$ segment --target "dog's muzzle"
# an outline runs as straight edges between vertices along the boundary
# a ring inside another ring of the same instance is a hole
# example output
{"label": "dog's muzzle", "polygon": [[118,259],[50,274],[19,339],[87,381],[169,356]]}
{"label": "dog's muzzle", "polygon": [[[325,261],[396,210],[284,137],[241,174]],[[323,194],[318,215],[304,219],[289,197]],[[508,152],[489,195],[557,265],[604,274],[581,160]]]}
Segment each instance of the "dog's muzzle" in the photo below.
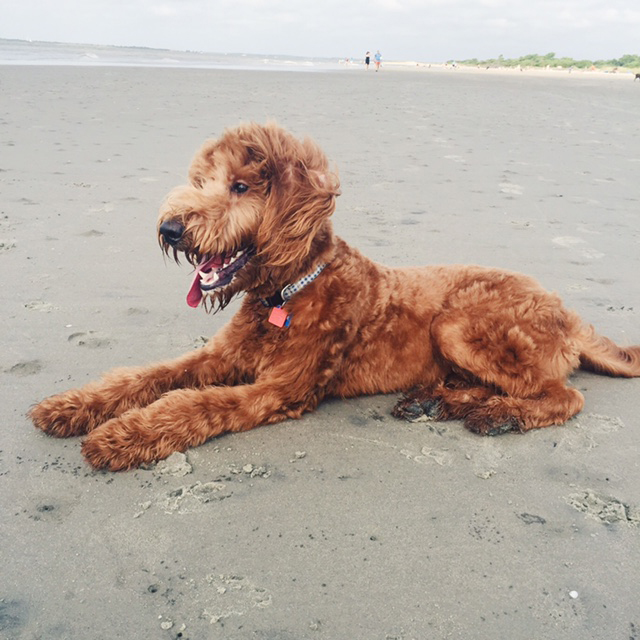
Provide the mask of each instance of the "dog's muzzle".
{"label": "dog's muzzle", "polygon": [[159,232],[166,243],[174,247],[177,245],[183,236],[186,228],[179,222],[174,220],[167,220],[162,223],[159,228]]}

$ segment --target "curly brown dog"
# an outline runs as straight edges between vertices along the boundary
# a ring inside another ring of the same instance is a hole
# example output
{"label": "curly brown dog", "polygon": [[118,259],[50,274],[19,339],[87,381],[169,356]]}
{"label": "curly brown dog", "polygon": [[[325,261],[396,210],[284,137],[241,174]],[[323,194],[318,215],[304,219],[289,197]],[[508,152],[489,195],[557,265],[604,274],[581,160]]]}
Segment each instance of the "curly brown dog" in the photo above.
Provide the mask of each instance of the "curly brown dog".
{"label": "curly brown dog", "polygon": [[437,266],[395,269],[376,264],[334,235],[330,219],[340,187],[322,151],[310,140],[299,141],[277,126],[248,125],[227,131],[220,139],[207,142],[193,160],[189,173],[190,184],[170,191],[157,222],[161,245],[177,259],[181,252],[196,269],[187,297],[188,305],[222,309],[237,293],[247,293],[235,318],[203,347],[173,361],[144,367],[113,370],[97,382],[46,399],[29,412],[35,425],[53,436],[87,435],[82,450],[93,467],[116,470],[133,468],[200,444],[224,432],[241,431],[299,416],[316,408],[324,397],[410,391],[396,406],[393,415],[410,419],[460,419],[474,432],[491,435],[561,424],[581,410],[584,400],[579,391],[566,385],[567,376],[578,367],[601,373],[625,377],[640,376],[640,346],[622,348],[598,334],[529,277],[501,270],[474,266]]}

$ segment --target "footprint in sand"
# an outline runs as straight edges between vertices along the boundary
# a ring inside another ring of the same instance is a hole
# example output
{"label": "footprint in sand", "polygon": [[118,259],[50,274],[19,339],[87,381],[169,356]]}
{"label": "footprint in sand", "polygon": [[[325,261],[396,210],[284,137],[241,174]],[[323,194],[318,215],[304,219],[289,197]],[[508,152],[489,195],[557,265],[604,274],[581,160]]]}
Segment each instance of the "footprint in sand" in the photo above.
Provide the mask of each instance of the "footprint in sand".
{"label": "footprint in sand", "polygon": [[607,255],[595,249],[591,248],[586,248],[581,251],[583,257],[590,259],[600,259]]}
{"label": "footprint in sand", "polygon": [[39,203],[41,202],[37,202],[25,197],[20,198],[16,201],[21,204],[32,206],[41,204]]}
{"label": "footprint in sand", "polygon": [[201,591],[208,591],[207,608],[203,610],[201,616],[212,624],[218,623],[223,625],[225,618],[241,616],[252,610],[268,608],[272,603],[272,595],[267,589],[259,587],[243,576],[233,575],[209,574],[206,579],[208,589],[201,585]]}
{"label": "footprint in sand", "polygon": [[40,372],[43,368],[42,363],[38,360],[32,360],[18,363],[14,365],[5,371],[10,374],[19,376],[23,376],[34,375]]}
{"label": "footprint in sand", "polygon": [[43,313],[48,313],[57,308],[50,303],[39,300],[35,300],[27,303],[25,303],[24,307],[29,310],[36,311],[45,312]]}
{"label": "footprint in sand", "polygon": [[93,229],[90,230],[82,233],[77,234],[80,236],[83,237],[96,237],[103,236],[104,232]]}
{"label": "footprint in sand", "polygon": [[[42,495],[34,499],[29,497],[29,502],[23,505],[16,515],[25,516],[30,519],[37,522],[62,523],[73,512],[77,504],[77,497],[73,494],[68,494],[61,497],[56,495]],[[0,630],[2,629],[0,617]]]}
{"label": "footprint in sand", "polygon": [[588,489],[580,492],[571,494],[565,498],[566,502],[571,506],[584,513],[588,516],[606,524],[624,523],[630,526],[636,526],[640,525],[640,508],[622,502],[616,498]]}
{"label": "footprint in sand", "polygon": [[92,331],[88,331],[87,333],[81,332],[72,333],[68,338],[69,342],[79,346],[90,348],[103,348],[108,347],[111,343],[110,339],[102,334]]}
{"label": "footprint in sand", "polygon": [[510,195],[522,195],[523,191],[521,186],[519,185],[507,182],[499,183],[500,192]]}
{"label": "footprint in sand", "polygon": [[552,238],[552,243],[565,248],[573,248],[580,244],[584,244],[587,242],[583,239],[578,237],[568,236],[563,236],[559,237]]}
{"label": "footprint in sand", "polygon": [[474,475],[481,479],[488,480],[497,474],[504,465],[505,461],[510,457],[505,453],[505,449],[503,445],[495,440],[491,442],[487,441],[482,441],[478,443],[473,443],[472,447],[465,452],[465,459],[470,461],[472,466]]}
{"label": "footprint in sand", "polygon": [[142,315],[146,315],[149,313],[149,309],[141,307],[131,307],[126,310],[127,315],[132,316]]}
{"label": "footprint in sand", "polygon": [[361,236],[361,238],[364,242],[370,246],[381,247],[390,246],[392,245],[391,241],[385,239],[372,236]]}
{"label": "footprint in sand", "polygon": [[421,448],[420,454],[416,454],[411,451],[404,449],[400,450],[400,453],[408,459],[419,464],[426,464],[435,463],[440,466],[449,466],[453,463],[454,455],[447,449],[438,449],[427,447],[426,446]]}
{"label": "footprint in sand", "polygon": [[14,599],[9,597],[3,597],[0,601],[0,630],[5,630],[9,633],[19,633],[23,627],[25,627],[31,614],[30,607],[26,601]]}
{"label": "footprint in sand", "polygon": [[581,414],[569,422],[567,428],[559,431],[556,447],[554,450],[559,452],[565,449],[570,450],[591,450],[597,447],[602,437],[622,429],[625,425],[620,418],[593,413]]}
{"label": "footprint in sand", "polygon": [[[231,497],[233,492],[228,489],[225,483],[217,481],[205,482],[197,481],[196,483],[179,487],[162,495],[157,499],[156,504],[168,515],[176,513],[181,514],[185,514],[200,511],[204,505],[211,503],[218,502]],[[148,508],[147,502],[142,505],[144,511]]]}
{"label": "footprint in sand", "polygon": [[511,220],[510,223],[511,224],[513,229],[518,230],[527,230],[533,228],[533,224],[529,221],[525,221]]}
{"label": "footprint in sand", "polygon": [[104,205],[100,207],[89,208],[89,213],[109,213],[113,211],[115,206],[111,203],[107,203],[102,204]]}
{"label": "footprint in sand", "polygon": [[607,255],[589,246],[581,246],[587,244],[585,240],[582,238],[571,236],[561,236],[552,238],[552,243],[561,247],[571,249],[578,252],[582,257],[590,259],[599,259]]}
{"label": "footprint in sand", "polygon": [[15,225],[11,223],[11,222],[8,215],[4,214],[0,215],[0,228],[7,230],[13,229]]}
{"label": "footprint in sand", "polygon": [[194,338],[192,342],[192,347],[195,349],[201,348],[205,346],[209,341],[209,340],[210,339],[205,336],[199,336],[195,338]]}

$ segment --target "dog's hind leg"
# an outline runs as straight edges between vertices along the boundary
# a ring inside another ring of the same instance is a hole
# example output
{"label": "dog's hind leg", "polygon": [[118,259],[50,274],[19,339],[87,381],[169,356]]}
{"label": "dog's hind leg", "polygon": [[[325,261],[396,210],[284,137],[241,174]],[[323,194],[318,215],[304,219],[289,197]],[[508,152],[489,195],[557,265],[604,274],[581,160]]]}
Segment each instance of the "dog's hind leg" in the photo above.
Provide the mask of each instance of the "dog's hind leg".
{"label": "dog's hind leg", "polygon": [[463,371],[467,379],[476,381],[476,386],[466,389],[458,387],[448,388],[446,384],[437,390],[442,414],[447,417],[461,418],[469,429],[480,434],[495,435],[513,430],[521,431],[563,423],[582,409],[585,398],[578,391],[566,386],[566,377],[579,365],[579,321],[575,315],[564,311],[554,298],[541,298],[534,304],[508,308],[509,313],[498,308],[491,314],[486,311],[480,322],[474,313],[453,314],[434,323],[432,331],[442,357],[456,370]]}
{"label": "dog's hind leg", "polygon": [[482,435],[498,435],[511,431],[526,431],[530,429],[562,424],[581,410],[585,401],[581,393],[575,389],[566,387],[562,381],[547,384],[543,391],[532,397],[516,397],[500,393],[490,387],[472,386],[465,388],[442,385],[435,387],[414,389],[403,396],[392,411],[393,416],[412,422],[417,422],[434,420],[439,421],[461,419],[469,430]]}
{"label": "dog's hind leg", "polygon": [[524,432],[532,429],[562,424],[575,415],[584,407],[584,397],[578,390],[566,386],[563,381],[555,381],[547,384],[542,391],[534,396],[525,398],[506,395],[496,395],[472,408],[464,418],[464,425],[472,431],[482,435],[498,435],[512,430]]}

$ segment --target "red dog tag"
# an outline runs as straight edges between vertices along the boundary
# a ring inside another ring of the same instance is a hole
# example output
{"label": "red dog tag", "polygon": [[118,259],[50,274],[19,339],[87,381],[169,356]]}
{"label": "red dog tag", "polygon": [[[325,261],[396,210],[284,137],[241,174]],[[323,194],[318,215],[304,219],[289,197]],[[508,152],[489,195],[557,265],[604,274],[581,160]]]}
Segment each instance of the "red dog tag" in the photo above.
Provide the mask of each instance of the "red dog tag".
{"label": "red dog tag", "polygon": [[290,322],[290,316],[283,308],[279,307],[273,307],[270,313],[268,320],[271,324],[281,328],[284,327],[288,327]]}

